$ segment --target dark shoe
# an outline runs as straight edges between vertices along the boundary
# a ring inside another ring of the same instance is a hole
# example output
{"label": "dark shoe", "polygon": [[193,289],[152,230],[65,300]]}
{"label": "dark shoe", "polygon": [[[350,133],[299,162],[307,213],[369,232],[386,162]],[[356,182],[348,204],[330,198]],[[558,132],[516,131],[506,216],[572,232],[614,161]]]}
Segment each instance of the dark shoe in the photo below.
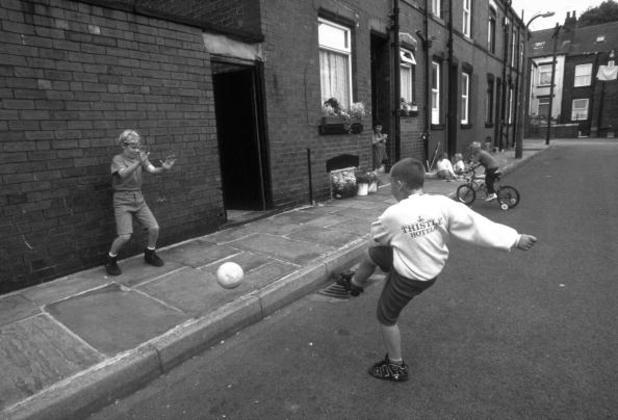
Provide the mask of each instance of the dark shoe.
{"label": "dark shoe", "polygon": [[371,367],[368,371],[370,375],[379,379],[387,380],[397,382],[402,382],[408,380],[408,367],[404,362],[401,365],[391,362],[387,354],[384,360],[378,362]]}
{"label": "dark shoe", "polygon": [[363,288],[355,285],[351,282],[354,272],[348,271],[340,274],[340,278],[335,282],[344,288],[348,292],[353,296],[359,296],[364,290]]}
{"label": "dark shoe", "polygon": [[146,249],[144,254],[144,258],[146,263],[154,266],[159,267],[163,266],[164,264],[163,260],[156,254],[155,250],[152,250]]}
{"label": "dark shoe", "polygon": [[106,265],[105,263],[105,268],[107,273],[112,276],[117,276],[121,274],[122,273],[117,263],[117,257],[110,257],[108,254]]}

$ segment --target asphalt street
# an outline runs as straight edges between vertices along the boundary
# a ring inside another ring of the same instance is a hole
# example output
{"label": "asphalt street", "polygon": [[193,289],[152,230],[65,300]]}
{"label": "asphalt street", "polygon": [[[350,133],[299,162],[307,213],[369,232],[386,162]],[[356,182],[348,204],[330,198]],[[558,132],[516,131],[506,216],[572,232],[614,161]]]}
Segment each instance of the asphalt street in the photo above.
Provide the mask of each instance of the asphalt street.
{"label": "asphalt street", "polygon": [[618,142],[592,140],[587,144],[565,142],[553,147],[506,177],[503,183],[515,185],[523,196],[518,207],[504,213],[493,203],[475,202],[472,207],[488,217],[539,237],[538,245],[527,253],[516,251],[508,253],[480,248],[452,240],[450,261],[435,285],[413,301],[400,319],[406,361],[411,367],[411,380],[403,384],[378,381],[365,373],[368,366],[384,356],[374,311],[383,276],[377,275],[362,297],[344,301],[311,294],[190,360],[150,383],[147,387],[93,414],[90,419],[368,419],[503,418],[601,419],[618,417],[616,345],[618,238],[618,166]]}

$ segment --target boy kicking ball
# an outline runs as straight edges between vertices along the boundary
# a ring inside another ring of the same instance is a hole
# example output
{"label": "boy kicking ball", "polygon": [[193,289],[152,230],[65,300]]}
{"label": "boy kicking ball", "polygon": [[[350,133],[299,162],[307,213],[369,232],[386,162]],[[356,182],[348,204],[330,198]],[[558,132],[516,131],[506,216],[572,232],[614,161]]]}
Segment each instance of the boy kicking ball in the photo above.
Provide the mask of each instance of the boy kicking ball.
{"label": "boy kicking ball", "polygon": [[508,226],[496,223],[473,211],[468,207],[445,196],[423,194],[424,172],[423,164],[416,159],[406,158],[396,163],[390,171],[391,191],[398,202],[387,209],[371,226],[371,245],[356,272],[350,275],[342,275],[338,282],[355,297],[363,292],[363,287],[377,267],[388,274],[377,307],[377,316],[387,352],[385,359],[376,363],[369,369],[369,373],[376,378],[398,382],[408,380],[408,366],[403,362],[400,330],[397,324],[400,313],[412,298],[433,285],[446,263],[449,252],[447,245],[449,235],[477,245],[509,251],[514,248],[527,251],[534,245],[537,239],[533,236],[519,233]]}
{"label": "boy kicking ball", "polygon": [[134,215],[148,231],[148,241],[144,256],[146,263],[159,267],[165,264],[155,252],[159,233],[159,226],[154,216],[145,201],[141,191],[143,170],[153,174],[157,174],[169,170],[173,167],[175,160],[174,156],[167,157],[160,167],[155,167],[148,159],[150,153],[143,151],[140,136],[135,130],[125,130],[120,135],[118,139],[119,144],[122,148],[122,153],[113,157],[111,166],[112,186],[114,191],[113,202],[117,232],[117,236],[111,245],[105,266],[106,271],[109,275],[116,276],[120,275],[121,271],[117,263],[117,256],[120,250],[130,239],[133,232],[132,219]]}

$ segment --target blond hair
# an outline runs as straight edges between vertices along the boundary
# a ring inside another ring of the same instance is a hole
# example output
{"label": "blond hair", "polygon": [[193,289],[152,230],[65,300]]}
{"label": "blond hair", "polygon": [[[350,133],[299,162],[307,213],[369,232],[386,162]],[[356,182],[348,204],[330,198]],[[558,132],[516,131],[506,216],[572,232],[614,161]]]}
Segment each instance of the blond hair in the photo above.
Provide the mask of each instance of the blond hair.
{"label": "blond hair", "polygon": [[137,137],[138,141],[141,137],[139,133],[137,131],[130,129],[126,129],[128,130],[125,130],[119,135],[118,140],[118,144],[121,145],[126,144],[130,138]]}

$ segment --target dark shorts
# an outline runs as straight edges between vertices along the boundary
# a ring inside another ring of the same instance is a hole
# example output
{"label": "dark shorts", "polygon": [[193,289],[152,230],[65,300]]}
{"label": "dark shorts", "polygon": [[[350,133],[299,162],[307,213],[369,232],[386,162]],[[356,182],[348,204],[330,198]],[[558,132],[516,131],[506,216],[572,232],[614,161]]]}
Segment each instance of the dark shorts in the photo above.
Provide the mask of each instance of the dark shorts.
{"label": "dark shorts", "polygon": [[114,193],[113,200],[113,204],[115,216],[117,232],[118,235],[129,235],[133,233],[133,215],[137,218],[142,225],[148,229],[158,228],[159,226],[153,214],[146,203],[141,192],[137,191],[120,191]]}
{"label": "dark shorts", "polygon": [[426,281],[421,281],[407,278],[400,275],[393,269],[393,252],[391,247],[383,246],[378,246],[369,248],[369,256],[374,263],[379,266],[381,270],[387,273],[386,281],[377,306],[377,316],[378,320],[382,325],[391,326],[395,325],[402,310],[409,303],[411,299],[424,291],[435,283],[436,278]]}

